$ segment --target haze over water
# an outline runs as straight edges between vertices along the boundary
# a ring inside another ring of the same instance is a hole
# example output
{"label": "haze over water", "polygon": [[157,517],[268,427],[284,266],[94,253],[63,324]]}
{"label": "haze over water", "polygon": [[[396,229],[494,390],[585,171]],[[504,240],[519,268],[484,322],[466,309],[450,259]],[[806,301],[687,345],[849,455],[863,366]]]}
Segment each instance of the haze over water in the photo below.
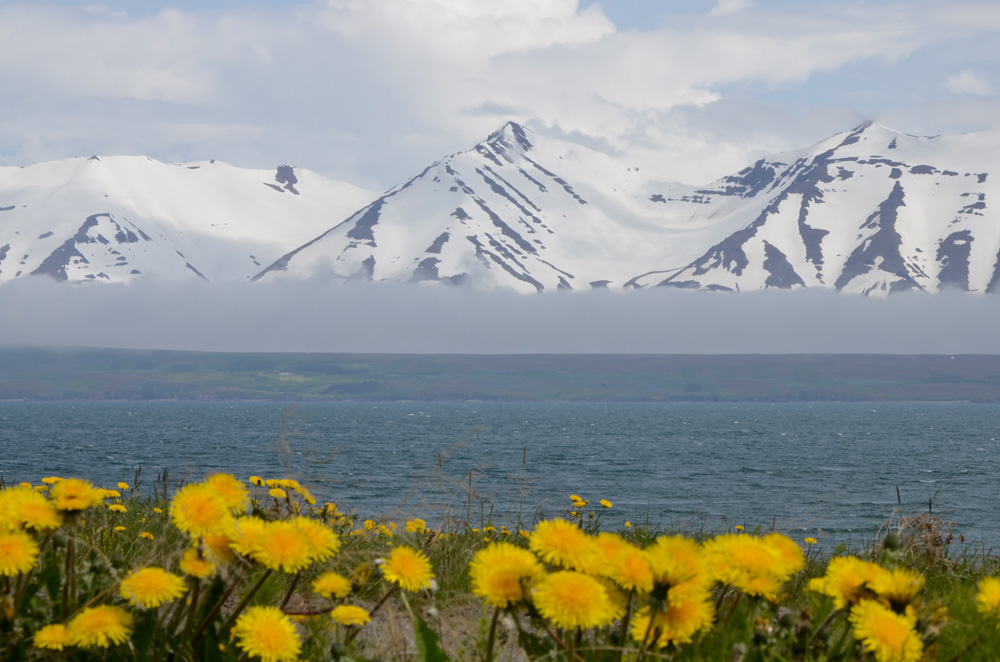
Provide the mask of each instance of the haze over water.
{"label": "haze over water", "polygon": [[[463,520],[471,509],[473,526],[492,511],[495,524],[516,525],[519,511],[526,526],[537,517],[565,514],[573,492],[592,502],[608,498],[615,506],[601,516],[609,529],[626,521],[715,531],[737,526],[775,528],[797,538],[816,536],[827,550],[843,540],[859,545],[872,537],[887,518],[934,510],[973,546],[1000,547],[1000,493],[995,489],[1000,447],[1000,408],[990,404],[803,404],[303,403],[290,408],[283,403],[73,402],[0,402],[0,473],[5,481],[33,481],[49,475],[80,476],[105,484],[132,479],[136,466],[143,465],[143,492],[150,495],[155,474],[166,467],[172,479],[197,479],[213,472],[298,478],[322,501],[331,500],[366,517],[423,515],[433,527],[441,524],[444,512]],[[473,494],[468,508],[470,471]]]}

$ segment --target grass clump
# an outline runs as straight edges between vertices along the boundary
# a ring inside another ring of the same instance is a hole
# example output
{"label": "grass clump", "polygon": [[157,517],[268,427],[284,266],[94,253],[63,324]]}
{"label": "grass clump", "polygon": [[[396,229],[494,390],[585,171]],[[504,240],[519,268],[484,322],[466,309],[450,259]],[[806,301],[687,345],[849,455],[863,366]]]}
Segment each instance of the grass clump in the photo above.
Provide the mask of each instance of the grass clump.
{"label": "grass clump", "polygon": [[949,525],[929,515],[894,520],[881,534],[879,543],[852,555],[841,549],[825,557],[809,537],[800,543],[780,533],[743,530],[690,536],[628,524],[616,531],[601,530],[612,502],[591,503],[574,494],[564,516],[537,521],[529,529],[446,519],[435,529],[419,518],[403,522],[365,519],[329,503],[319,505],[306,487],[293,480],[216,474],[168,493],[163,475],[146,496],[138,471],[133,482],[104,490],[79,479],[45,478],[38,484],[0,485],[0,660],[217,661],[370,660],[473,661],[557,659],[575,662],[674,660],[791,661],[876,660],[880,662],[1000,659],[1000,581],[994,577],[998,561],[985,553],[952,555]]}

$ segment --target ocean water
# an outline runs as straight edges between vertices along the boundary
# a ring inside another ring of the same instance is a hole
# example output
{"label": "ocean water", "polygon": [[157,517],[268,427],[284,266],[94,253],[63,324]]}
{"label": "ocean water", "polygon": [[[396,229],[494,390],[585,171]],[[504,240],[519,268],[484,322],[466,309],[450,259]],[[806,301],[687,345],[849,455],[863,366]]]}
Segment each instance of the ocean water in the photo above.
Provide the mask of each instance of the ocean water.
{"label": "ocean water", "polygon": [[818,538],[827,549],[843,541],[857,546],[874,537],[887,520],[929,511],[954,524],[952,531],[965,537],[968,547],[1000,548],[1000,406],[967,404],[637,404],[577,403],[276,403],[0,402],[0,475],[6,481],[35,481],[46,475],[83,476],[105,485],[131,478],[141,464],[145,491],[150,492],[156,474],[166,468],[172,481],[198,479],[211,472],[298,478],[319,497],[372,518],[422,516],[435,526],[447,517],[508,524],[566,513],[571,492],[592,502],[608,498],[615,505],[600,516],[611,528],[628,521],[696,530],[724,530],[738,525]]}

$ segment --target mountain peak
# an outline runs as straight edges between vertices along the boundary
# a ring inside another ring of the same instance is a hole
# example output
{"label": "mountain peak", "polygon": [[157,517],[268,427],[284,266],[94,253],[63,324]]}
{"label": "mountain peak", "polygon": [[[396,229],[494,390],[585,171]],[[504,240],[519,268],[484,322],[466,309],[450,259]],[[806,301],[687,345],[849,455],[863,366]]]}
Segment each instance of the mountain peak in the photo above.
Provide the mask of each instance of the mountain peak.
{"label": "mountain peak", "polygon": [[531,140],[532,133],[521,125],[513,121],[509,121],[500,128],[491,134],[486,141],[488,144],[495,145],[510,149],[516,148],[523,152],[527,152],[532,150],[534,146]]}

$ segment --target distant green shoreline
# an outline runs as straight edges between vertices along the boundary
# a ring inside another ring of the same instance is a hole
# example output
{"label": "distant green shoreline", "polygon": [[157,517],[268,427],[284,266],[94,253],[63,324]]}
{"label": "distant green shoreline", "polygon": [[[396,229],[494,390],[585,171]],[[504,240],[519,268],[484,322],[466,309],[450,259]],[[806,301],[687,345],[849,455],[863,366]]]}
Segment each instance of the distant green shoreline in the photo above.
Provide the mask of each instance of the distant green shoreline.
{"label": "distant green shoreline", "polygon": [[126,400],[395,401],[596,402],[851,402],[1000,403],[1000,355],[793,355],[605,355],[601,354],[465,355],[260,353],[191,352],[186,351],[0,347],[0,400]]}

